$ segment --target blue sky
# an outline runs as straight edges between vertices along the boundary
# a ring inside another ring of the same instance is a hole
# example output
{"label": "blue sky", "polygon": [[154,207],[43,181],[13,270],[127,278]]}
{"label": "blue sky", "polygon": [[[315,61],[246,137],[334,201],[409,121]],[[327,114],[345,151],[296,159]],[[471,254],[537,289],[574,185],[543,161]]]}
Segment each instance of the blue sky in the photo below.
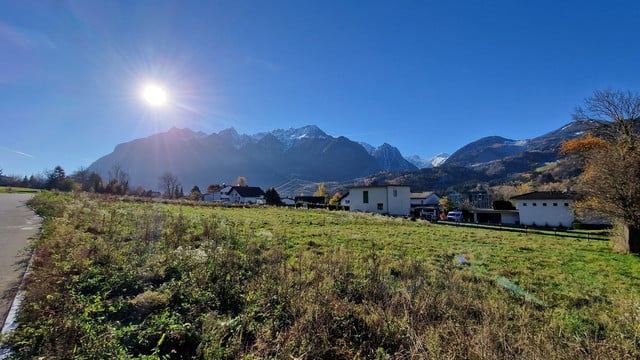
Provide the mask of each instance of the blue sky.
{"label": "blue sky", "polygon": [[[640,13],[640,1],[268,1],[46,1],[0,0],[0,166],[5,174],[30,175],[61,165],[69,173],[111,152],[115,145],[179,126],[209,133],[232,127],[245,134],[315,124],[333,136],[342,135],[377,146],[386,142],[398,147],[405,156],[416,154],[428,158],[440,152],[452,152],[470,142],[491,134],[517,139],[536,137],[570,122],[573,109],[596,89],[640,90],[640,27],[636,26]],[[139,99],[141,85],[150,79],[165,86],[171,102],[162,108],[152,108]]]}

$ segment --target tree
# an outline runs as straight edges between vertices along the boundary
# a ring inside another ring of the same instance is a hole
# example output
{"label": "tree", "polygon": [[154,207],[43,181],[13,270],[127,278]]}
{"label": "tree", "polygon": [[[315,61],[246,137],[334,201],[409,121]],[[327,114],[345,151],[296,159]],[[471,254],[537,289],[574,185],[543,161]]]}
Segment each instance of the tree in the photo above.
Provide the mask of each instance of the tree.
{"label": "tree", "polygon": [[325,185],[324,183],[319,183],[316,192],[314,192],[313,196],[322,197],[324,197],[325,200],[324,201],[325,205],[328,201],[328,196]]}
{"label": "tree", "polygon": [[277,206],[282,205],[281,197],[278,193],[275,188],[271,187],[265,193],[264,198],[267,205],[275,205]]}
{"label": "tree", "polygon": [[142,185],[138,185],[135,190],[135,192],[134,192],[136,196],[144,196],[146,192],[143,186]]}
{"label": "tree", "polygon": [[592,137],[587,136],[579,143],[568,142],[563,146],[564,150],[584,157],[584,170],[579,180],[579,191],[583,197],[576,203],[579,212],[596,214],[612,220],[616,224],[617,234],[614,239],[615,246],[627,252],[640,253],[640,134],[638,127],[640,120],[640,95],[628,92],[604,90],[594,92],[593,96],[585,100],[585,106],[577,109],[574,117],[579,120],[593,121],[599,124],[594,130]]}
{"label": "tree", "polygon": [[100,192],[102,185],[102,179],[97,173],[88,171],[85,167],[81,167],[71,175],[72,180],[79,185],[82,191],[89,192]]}
{"label": "tree", "polygon": [[192,200],[197,201],[202,199],[202,194],[198,186],[197,185],[192,188],[190,193],[189,195],[189,199]]}
{"label": "tree", "polygon": [[89,181],[91,184],[91,190],[98,193],[104,192],[104,187],[102,179],[98,173],[92,172],[89,176]]}
{"label": "tree", "polygon": [[109,178],[107,186],[111,193],[120,194],[126,194],[129,190],[129,177],[128,173],[124,171],[121,165],[116,162],[112,167],[108,174]]}
{"label": "tree", "polygon": [[329,205],[340,205],[340,198],[343,196],[339,193],[341,192],[336,192],[333,197],[329,200]]}
{"label": "tree", "polygon": [[46,188],[50,190],[53,189],[59,189],[63,185],[63,181],[66,177],[64,169],[58,165],[52,171],[48,172],[47,177]]}
{"label": "tree", "polygon": [[327,197],[327,194],[326,189],[324,183],[320,183],[319,185],[318,183],[318,187],[316,191],[313,195],[314,196],[318,196]]}
{"label": "tree", "polygon": [[516,210],[512,203],[510,201],[506,200],[494,200],[492,204],[492,208],[495,210]]}
{"label": "tree", "polygon": [[442,213],[446,213],[445,214],[453,209],[454,205],[450,199],[446,197],[442,197],[439,201],[439,206]]}
{"label": "tree", "polygon": [[172,199],[177,198],[180,188],[180,183],[176,175],[170,172],[166,172],[159,177],[159,187],[163,192],[164,197]]}

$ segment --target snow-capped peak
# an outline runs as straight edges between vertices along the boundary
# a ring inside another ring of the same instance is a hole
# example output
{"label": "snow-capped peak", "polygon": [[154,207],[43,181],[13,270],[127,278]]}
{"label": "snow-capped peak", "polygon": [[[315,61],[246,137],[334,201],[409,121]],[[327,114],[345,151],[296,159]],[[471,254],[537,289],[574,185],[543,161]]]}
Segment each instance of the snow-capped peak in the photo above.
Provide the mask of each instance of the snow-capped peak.
{"label": "snow-capped peak", "polygon": [[428,168],[437,167],[441,165],[448,159],[449,155],[445,153],[440,153],[431,158],[423,159],[418,155],[414,155],[406,157],[406,160],[410,162],[419,168]]}
{"label": "snow-capped peak", "polygon": [[292,146],[295,142],[304,139],[326,139],[330,137],[319,128],[314,125],[308,125],[299,128],[279,129],[272,131],[271,133],[288,148]]}

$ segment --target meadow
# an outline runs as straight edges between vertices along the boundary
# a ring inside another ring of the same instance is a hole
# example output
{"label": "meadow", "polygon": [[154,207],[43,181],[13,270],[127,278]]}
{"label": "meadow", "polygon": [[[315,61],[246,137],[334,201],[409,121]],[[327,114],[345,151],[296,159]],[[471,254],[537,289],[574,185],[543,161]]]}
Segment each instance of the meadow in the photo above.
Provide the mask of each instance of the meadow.
{"label": "meadow", "polygon": [[16,187],[4,186],[0,186],[0,193],[35,193],[39,192],[39,190],[30,188]]}
{"label": "meadow", "polygon": [[59,194],[44,192],[31,199],[31,206],[45,217],[42,234],[33,244],[35,254],[16,331],[4,340],[14,351],[15,358],[101,359],[106,358],[173,359],[265,359],[379,359],[402,358],[449,359],[614,359],[640,358],[640,257],[614,253],[609,242],[436,225],[427,222],[340,211],[308,210],[266,207],[230,208],[178,203],[169,204],[86,194]]}

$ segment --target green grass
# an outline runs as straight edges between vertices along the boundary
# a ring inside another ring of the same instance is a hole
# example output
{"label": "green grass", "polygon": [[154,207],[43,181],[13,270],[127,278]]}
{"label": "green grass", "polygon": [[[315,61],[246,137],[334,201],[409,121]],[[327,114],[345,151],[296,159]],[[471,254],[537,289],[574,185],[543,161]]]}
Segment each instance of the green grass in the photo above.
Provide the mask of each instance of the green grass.
{"label": "green grass", "polygon": [[[640,354],[640,258],[612,252],[609,242],[554,238],[550,236],[444,226],[367,214],[278,208],[234,208],[146,203],[124,199],[43,193],[31,200],[31,205],[47,216],[42,237],[34,245],[37,255],[27,287],[18,330],[7,340],[19,357],[92,358],[357,358],[438,358],[471,359],[494,358],[637,358]],[[545,304],[541,306],[497,285],[497,278],[505,277]],[[461,256],[466,259],[465,265],[456,260]]]}
{"label": "green grass", "polygon": [[29,188],[16,187],[0,186],[0,193],[36,193],[40,191],[41,190]]}

